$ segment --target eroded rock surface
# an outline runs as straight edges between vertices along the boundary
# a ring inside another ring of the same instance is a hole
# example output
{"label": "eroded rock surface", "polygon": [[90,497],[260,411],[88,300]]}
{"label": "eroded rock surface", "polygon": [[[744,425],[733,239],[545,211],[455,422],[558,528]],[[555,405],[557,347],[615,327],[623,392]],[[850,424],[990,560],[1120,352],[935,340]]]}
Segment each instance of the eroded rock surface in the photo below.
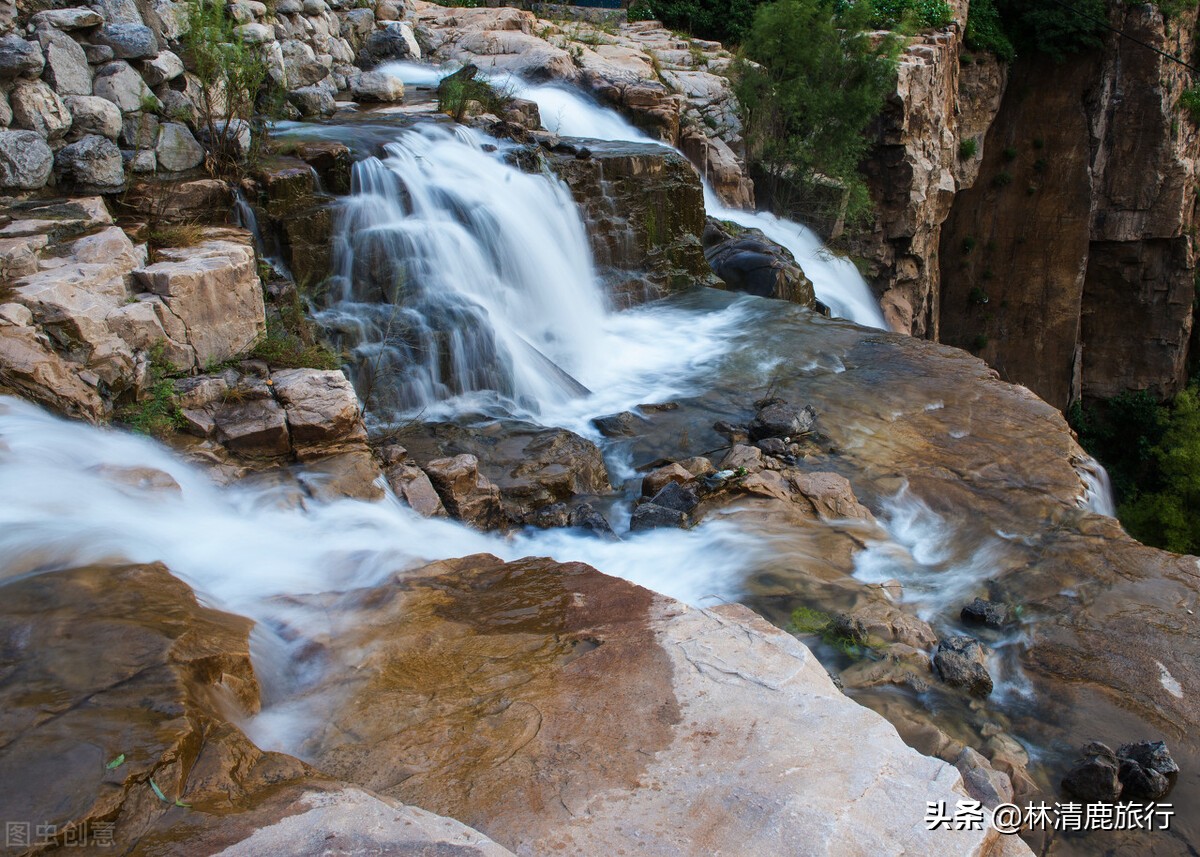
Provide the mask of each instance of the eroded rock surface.
{"label": "eroded rock surface", "polygon": [[313,702],[332,701],[328,725],[312,738],[317,766],[380,792],[462,820],[518,853],[619,853],[622,848],[646,854],[779,853],[990,854],[1001,845],[993,832],[926,832],[920,821],[927,800],[963,798],[957,771],[906,749],[885,721],[844,699],[806,648],[738,605],[698,611],[582,566],[532,559],[509,564],[482,555],[434,564],[375,594],[344,599],[335,652],[357,652],[358,671],[335,671]]}

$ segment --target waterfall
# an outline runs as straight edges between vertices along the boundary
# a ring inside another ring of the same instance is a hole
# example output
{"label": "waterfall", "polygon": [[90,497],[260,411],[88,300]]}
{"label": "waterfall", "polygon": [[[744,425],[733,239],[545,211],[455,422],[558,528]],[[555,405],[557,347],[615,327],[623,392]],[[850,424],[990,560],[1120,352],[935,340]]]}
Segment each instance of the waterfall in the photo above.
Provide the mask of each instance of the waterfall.
{"label": "waterfall", "polygon": [[[814,232],[801,224],[764,212],[746,211],[725,206],[704,180],[706,213],[714,218],[731,221],[743,227],[759,229],[769,238],[788,249],[812,282],[817,298],[829,308],[835,317],[845,318],[863,326],[888,329],[878,304],[865,281],[853,263],[829,250]],[[556,84],[533,85],[519,79],[505,76],[499,83],[516,96],[537,102],[544,128],[558,135],[621,142],[662,143],[649,137],[613,111],[596,104],[581,93]],[[423,64],[398,62],[382,66],[380,70],[413,85],[434,85],[452,70],[439,70]]]}
{"label": "waterfall", "polygon": [[326,307],[315,316],[341,348],[351,353],[351,377],[372,418],[387,422],[414,415],[450,417],[459,412],[509,414],[590,434],[589,418],[684,394],[709,364],[728,351],[728,333],[740,324],[745,311],[737,303],[717,312],[653,305],[611,313],[595,271],[581,215],[564,183],[550,175],[525,173],[506,163],[503,149],[469,129],[423,123],[384,145],[384,154],[354,164],[351,194],[340,202],[334,236],[334,268]]}
{"label": "waterfall", "polygon": [[532,410],[588,392],[573,375],[597,359],[605,307],[592,267],[581,219],[564,215],[574,209],[568,191],[559,183],[509,167],[472,132],[424,124],[385,146],[385,156],[354,164],[351,195],[341,205],[334,240],[335,266],[328,308],[317,317],[353,353],[352,370],[359,393],[377,407],[396,412],[412,411],[460,394],[491,390]]}
{"label": "waterfall", "polygon": [[[830,308],[835,317],[845,318],[863,326],[888,329],[882,313],[867,284],[851,261],[839,257],[823,245],[817,235],[805,226],[765,212],[752,212],[731,208],[723,204],[705,180],[704,184],[706,213],[714,218],[731,221],[743,227],[759,229],[769,238],[789,250],[812,282],[817,298]],[[552,84],[534,86],[509,82],[516,95],[537,102],[545,127],[561,135],[616,141],[657,143],[613,112],[593,103],[580,94]]]}

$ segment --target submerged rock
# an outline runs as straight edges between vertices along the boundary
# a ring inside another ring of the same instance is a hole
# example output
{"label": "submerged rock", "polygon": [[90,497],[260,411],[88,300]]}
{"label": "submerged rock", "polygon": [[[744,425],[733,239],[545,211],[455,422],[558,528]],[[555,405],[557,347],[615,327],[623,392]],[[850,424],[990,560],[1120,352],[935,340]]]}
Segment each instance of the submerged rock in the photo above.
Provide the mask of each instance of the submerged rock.
{"label": "submerged rock", "polygon": [[652,502],[648,502],[637,505],[633,511],[630,526],[631,533],[663,527],[687,528],[687,517],[685,513],[672,508],[658,505]]}
{"label": "submerged rock", "polygon": [[644,427],[645,420],[631,412],[626,411],[619,413],[595,418],[591,421],[601,435],[607,438],[635,436],[638,432],[639,426]]}

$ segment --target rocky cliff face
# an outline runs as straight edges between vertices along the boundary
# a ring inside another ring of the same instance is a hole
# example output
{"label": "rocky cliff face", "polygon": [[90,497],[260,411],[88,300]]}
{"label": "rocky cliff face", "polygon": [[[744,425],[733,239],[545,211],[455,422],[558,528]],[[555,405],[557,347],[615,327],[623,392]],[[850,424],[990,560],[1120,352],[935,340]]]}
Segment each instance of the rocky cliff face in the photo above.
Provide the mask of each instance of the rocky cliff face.
{"label": "rocky cliff face", "polygon": [[[941,270],[937,259],[942,227],[958,191],[973,186],[984,151],[984,133],[994,119],[1006,82],[1006,69],[990,56],[971,57],[963,47],[961,26],[957,24],[919,38],[900,56],[896,89],[877,122],[878,142],[864,165],[876,212],[873,228],[856,231],[850,242],[851,251],[865,259],[886,319],[893,330],[938,339]],[[966,21],[965,3],[956,13],[957,22]]]}
{"label": "rocky cliff face", "polygon": [[[1195,170],[1200,144],[1194,123],[1176,102],[1188,82],[1186,69],[1136,43],[1111,35],[1104,49],[1056,63],[1039,57],[1018,60],[1000,113],[988,132],[979,182],[956,198],[938,249],[941,272],[940,328],[924,333],[978,352],[1007,378],[1027,385],[1060,408],[1080,397],[1108,397],[1125,390],[1147,390],[1160,399],[1172,395],[1184,384],[1193,313]],[[1113,26],[1188,63],[1194,55],[1194,10],[1167,24],[1154,6],[1114,7]]]}

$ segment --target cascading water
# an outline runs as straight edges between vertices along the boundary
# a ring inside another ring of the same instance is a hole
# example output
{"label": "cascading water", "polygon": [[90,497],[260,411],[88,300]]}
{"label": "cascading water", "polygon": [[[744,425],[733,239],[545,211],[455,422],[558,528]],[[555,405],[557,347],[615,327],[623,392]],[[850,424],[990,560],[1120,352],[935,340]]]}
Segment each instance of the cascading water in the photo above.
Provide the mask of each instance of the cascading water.
{"label": "cascading water", "polygon": [[370,157],[354,165],[351,195],[342,200],[334,244],[335,267],[328,306],[315,317],[352,356],[351,375],[371,415],[386,422],[402,415],[445,416],[461,411],[503,413],[592,434],[589,418],[677,395],[728,348],[727,332],[740,324],[743,313],[737,304],[718,312],[694,312],[678,307],[651,306],[611,313],[594,269],[582,219],[566,187],[553,176],[521,172],[505,162],[503,152],[470,129],[449,130],[428,122],[385,143],[383,158]]}
{"label": "cascading water", "polygon": [[[864,326],[887,329],[878,305],[860,274],[849,260],[838,257],[825,247],[815,233],[800,224],[777,217],[769,213],[746,211],[726,206],[705,181],[705,212],[710,216],[760,230],[769,238],[787,248],[813,283],[817,297],[830,308],[834,316],[848,319]],[[579,94],[555,85],[532,86],[508,82],[516,95],[537,102],[546,127],[560,135],[625,142],[656,142],[609,110],[600,107]]]}
{"label": "cascading water", "polygon": [[356,385],[377,409],[395,412],[414,411],[459,394],[492,390],[532,410],[588,392],[572,375],[597,360],[605,305],[596,286],[585,235],[579,219],[561,216],[572,204],[566,190],[556,183],[518,171],[482,149],[482,141],[472,132],[424,125],[385,145],[385,158],[369,158],[354,165],[351,194],[342,205],[335,242],[335,270],[330,292],[333,302],[318,319],[352,349]]}
{"label": "cascading water", "polygon": [[[812,282],[818,299],[828,306],[835,317],[845,318],[863,326],[888,329],[882,313],[868,286],[852,262],[835,254],[824,246],[816,234],[802,225],[765,212],[744,211],[726,206],[705,182],[705,209],[710,216],[760,230],[769,238],[789,250]],[[622,142],[658,143],[613,112],[595,104],[579,93],[554,84],[531,85],[515,78],[504,78],[500,83],[512,94],[537,102],[543,125],[550,131],[565,136]],[[411,63],[393,63],[381,69],[409,83],[427,85],[434,83],[446,72],[431,72],[430,67]]]}

